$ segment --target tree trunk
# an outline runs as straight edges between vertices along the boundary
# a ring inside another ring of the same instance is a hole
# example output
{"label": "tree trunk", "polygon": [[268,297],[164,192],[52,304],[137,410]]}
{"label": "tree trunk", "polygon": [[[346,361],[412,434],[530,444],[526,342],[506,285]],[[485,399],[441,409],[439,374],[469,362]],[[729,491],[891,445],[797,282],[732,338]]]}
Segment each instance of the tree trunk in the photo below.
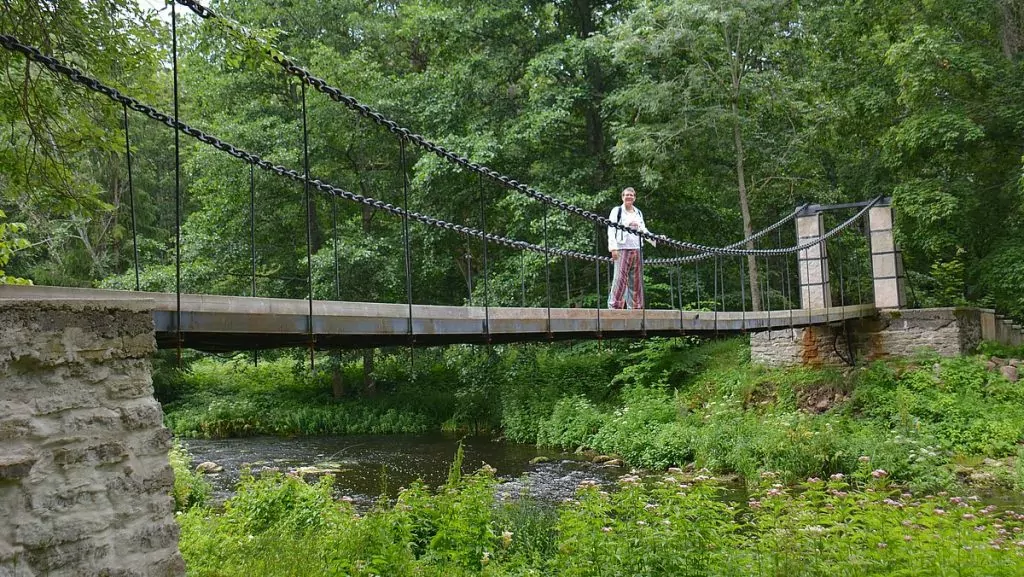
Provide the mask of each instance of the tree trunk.
{"label": "tree trunk", "polygon": [[342,368],[340,365],[335,366],[332,372],[332,394],[334,399],[340,399],[344,397],[345,391],[344,378]]}
{"label": "tree trunk", "polygon": [[[597,160],[597,172],[592,176],[595,189],[603,188],[608,168],[605,155],[605,135],[600,108],[604,93],[605,78],[599,61],[588,54],[585,58],[585,73],[588,86],[588,99],[583,103],[586,137],[586,150],[589,155]],[[575,0],[573,4],[576,12],[577,20],[577,34],[580,39],[587,39],[596,32],[593,11],[590,0]]]}
{"label": "tree trunk", "polygon": [[372,397],[376,395],[376,385],[373,373],[374,365],[374,349],[365,349],[363,355],[363,377],[364,391],[367,396]]}
{"label": "tree trunk", "polygon": [[[753,234],[744,170],[744,149],[737,104],[734,97],[732,104],[732,109],[734,120],[733,130],[736,156],[736,165],[741,212],[743,221],[743,234],[745,239]],[[759,283],[756,255],[747,255],[747,263],[749,287],[753,311],[762,311],[760,294],[758,289]],[[747,242],[745,248],[754,249],[753,242]]]}

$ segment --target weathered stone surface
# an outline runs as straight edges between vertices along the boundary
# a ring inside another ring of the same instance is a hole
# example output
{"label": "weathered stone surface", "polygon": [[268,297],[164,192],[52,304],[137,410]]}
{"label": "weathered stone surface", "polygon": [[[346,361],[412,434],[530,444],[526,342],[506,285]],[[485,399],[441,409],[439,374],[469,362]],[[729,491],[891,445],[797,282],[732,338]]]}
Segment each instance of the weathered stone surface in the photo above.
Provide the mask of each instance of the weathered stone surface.
{"label": "weathered stone surface", "polygon": [[143,305],[77,302],[14,302],[0,299],[0,508],[0,577],[129,576],[184,576],[184,564],[177,548],[178,534],[170,492],[174,480],[167,456],[171,434],[162,426],[162,411],[152,396],[149,355],[155,350],[152,315]]}
{"label": "weathered stone surface", "polygon": [[110,441],[86,447],[63,447],[56,449],[53,453],[53,462],[57,465],[68,465],[85,464],[89,465],[118,463],[128,457],[127,449],[120,441]]}
{"label": "weathered stone surface", "polygon": [[26,454],[10,454],[6,455],[0,455],[0,480],[14,480],[23,478],[28,476],[32,468],[38,460],[34,455]]}
{"label": "weathered stone surface", "polygon": [[134,430],[149,429],[158,427],[162,424],[163,414],[159,405],[154,399],[150,398],[140,403],[136,403],[132,405],[123,406],[118,409],[121,421],[126,430]]}
{"label": "weathered stone surface", "polygon": [[[941,309],[897,310],[881,311],[877,319],[856,319],[830,325],[819,325],[782,330],[750,333],[752,359],[763,364],[776,366],[793,365],[845,365],[851,356],[858,361],[871,360],[891,356],[908,357],[927,351],[946,357],[952,357],[972,352],[982,340],[982,310],[967,308],[947,308]],[[1001,359],[993,359],[994,366],[1000,364]]]}
{"label": "weathered stone surface", "polygon": [[1000,373],[1009,380],[1014,383],[1019,380],[1018,370],[1016,366],[1010,365],[1006,365],[1001,367],[1000,368]]}

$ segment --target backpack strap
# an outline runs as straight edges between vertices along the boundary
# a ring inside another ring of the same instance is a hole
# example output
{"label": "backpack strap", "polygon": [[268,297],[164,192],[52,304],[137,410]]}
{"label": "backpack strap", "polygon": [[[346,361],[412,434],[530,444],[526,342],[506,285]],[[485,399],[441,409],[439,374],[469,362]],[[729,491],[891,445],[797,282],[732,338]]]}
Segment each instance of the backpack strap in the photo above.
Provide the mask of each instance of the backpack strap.
{"label": "backpack strap", "polygon": [[[621,204],[615,208],[616,210],[614,218],[614,222],[621,225],[622,206]],[[620,235],[623,234],[621,230],[615,228],[614,234],[617,241],[620,240]]]}

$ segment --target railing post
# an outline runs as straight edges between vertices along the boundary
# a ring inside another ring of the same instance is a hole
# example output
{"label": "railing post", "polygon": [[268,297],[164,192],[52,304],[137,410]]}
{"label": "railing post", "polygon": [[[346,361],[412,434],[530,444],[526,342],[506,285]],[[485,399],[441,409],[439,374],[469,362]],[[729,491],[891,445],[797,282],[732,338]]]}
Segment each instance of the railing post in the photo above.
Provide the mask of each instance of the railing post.
{"label": "railing post", "polygon": [[869,209],[868,218],[875,306],[879,309],[896,309],[906,307],[905,291],[905,276],[901,252],[894,242],[892,208],[890,204],[875,206]]}
{"label": "railing post", "polygon": [[[826,308],[831,306],[831,295],[829,283],[829,271],[825,243],[819,243],[798,252],[797,258],[801,309]],[[801,245],[821,237],[824,230],[823,214],[812,207],[801,212],[795,219],[797,235],[797,244]]]}

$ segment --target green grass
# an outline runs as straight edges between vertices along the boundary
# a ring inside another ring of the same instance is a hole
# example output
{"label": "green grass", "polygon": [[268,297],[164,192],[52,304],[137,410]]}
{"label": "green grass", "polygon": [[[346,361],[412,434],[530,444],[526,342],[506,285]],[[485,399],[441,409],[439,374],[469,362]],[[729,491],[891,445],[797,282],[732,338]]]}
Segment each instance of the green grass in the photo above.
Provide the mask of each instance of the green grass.
{"label": "green grass", "polygon": [[494,471],[486,469],[466,477],[455,475],[435,493],[418,484],[403,491],[393,505],[384,503],[363,514],[330,499],[330,479],[312,485],[278,474],[244,479],[221,513],[197,507],[178,517],[182,528],[180,546],[191,576],[442,575],[676,576],[681,575],[751,576],[860,576],[864,575],[1013,576],[1024,573],[1024,555],[1019,542],[1024,516],[983,507],[969,498],[912,495],[892,486],[887,473],[861,460],[853,475],[807,480],[793,491],[777,483],[775,473],[764,473],[744,507],[723,502],[718,484],[705,476],[689,479],[673,473],[645,483],[627,475],[612,492],[583,483],[573,499],[553,509],[528,502],[496,503]]}

